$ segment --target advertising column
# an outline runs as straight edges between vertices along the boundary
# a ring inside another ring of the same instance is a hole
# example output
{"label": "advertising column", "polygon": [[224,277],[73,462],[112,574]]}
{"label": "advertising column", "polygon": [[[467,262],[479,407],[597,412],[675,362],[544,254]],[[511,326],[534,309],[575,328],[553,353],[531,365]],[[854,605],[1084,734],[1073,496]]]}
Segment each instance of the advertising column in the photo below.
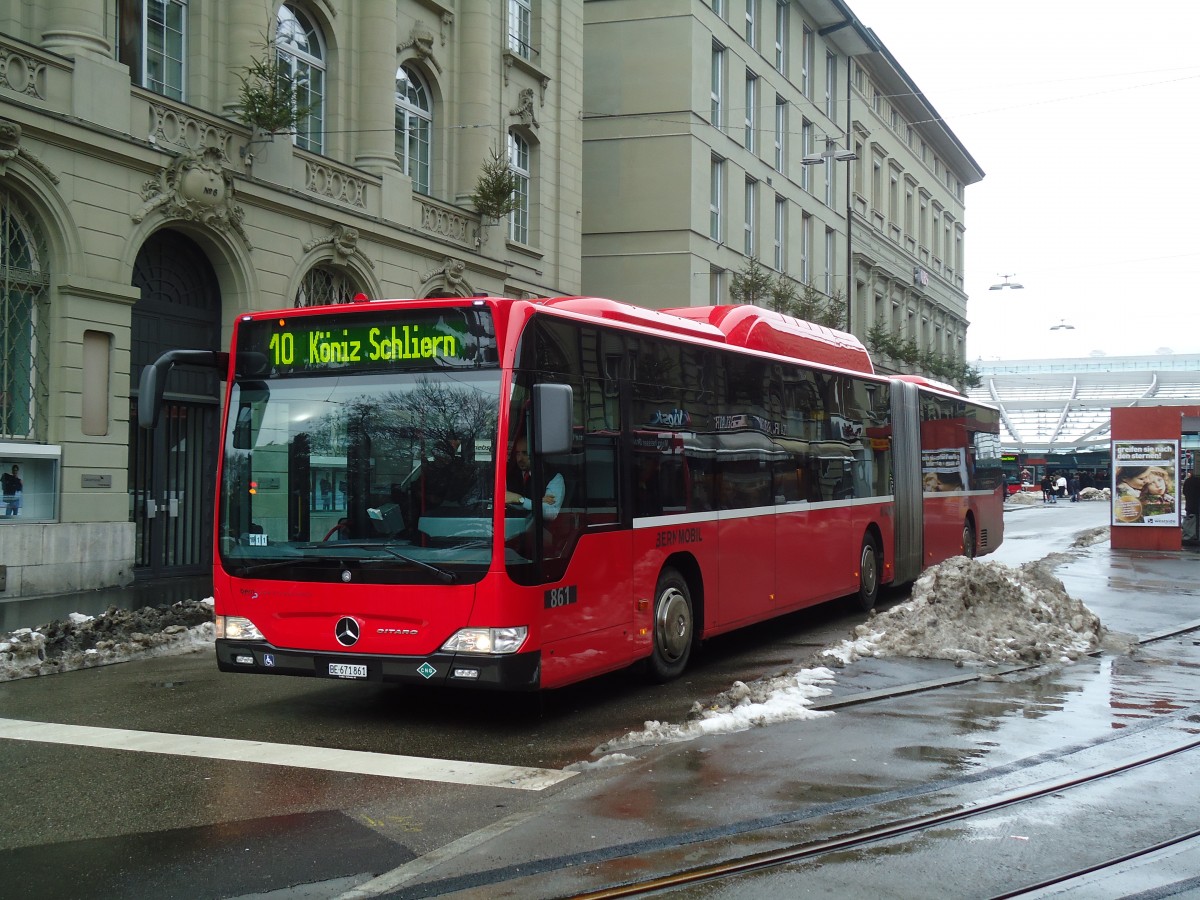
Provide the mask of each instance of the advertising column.
{"label": "advertising column", "polygon": [[1179,440],[1118,441],[1112,442],[1112,464],[1113,472],[1111,525],[1119,526],[1179,527],[1181,519],[1177,494],[1179,479]]}

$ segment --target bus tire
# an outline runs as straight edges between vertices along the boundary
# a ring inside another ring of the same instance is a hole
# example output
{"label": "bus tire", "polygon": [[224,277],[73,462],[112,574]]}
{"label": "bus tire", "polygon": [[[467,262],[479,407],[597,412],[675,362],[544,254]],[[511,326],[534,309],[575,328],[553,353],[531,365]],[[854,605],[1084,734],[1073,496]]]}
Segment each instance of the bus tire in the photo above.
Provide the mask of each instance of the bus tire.
{"label": "bus tire", "polygon": [[875,607],[879,594],[882,563],[877,541],[871,531],[864,534],[860,552],[859,569],[859,585],[857,593],[853,597],[855,606],[859,611],[868,612]]}
{"label": "bus tire", "polygon": [[653,647],[649,662],[651,676],[655,682],[666,682],[679,676],[684,670],[690,657],[695,634],[692,600],[687,582],[674,568],[665,568],[660,575],[655,592]]}
{"label": "bus tire", "polygon": [[975,558],[977,552],[975,528],[970,518],[964,520],[962,532],[962,555],[970,559]]}

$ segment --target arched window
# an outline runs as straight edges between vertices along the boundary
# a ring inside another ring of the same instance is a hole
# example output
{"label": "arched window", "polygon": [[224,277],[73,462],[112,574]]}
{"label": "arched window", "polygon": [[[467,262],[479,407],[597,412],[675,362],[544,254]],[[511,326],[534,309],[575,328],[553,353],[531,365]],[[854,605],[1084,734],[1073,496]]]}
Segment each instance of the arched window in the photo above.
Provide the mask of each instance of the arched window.
{"label": "arched window", "polygon": [[411,178],[414,192],[426,195],[430,194],[430,172],[431,138],[433,119],[430,95],[420,75],[410,67],[401,65],[396,72],[396,154],[405,173]]}
{"label": "arched window", "polygon": [[0,190],[0,438],[44,439],[45,400],[47,395],[48,349],[48,276],[44,240],[29,211],[15,194]]}
{"label": "arched window", "polygon": [[323,152],[325,80],[326,74],[325,56],[320,34],[307,16],[290,4],[285,3],[280,8],[277,19],[276,44],[279,62],[292,77],[295,90],[295,100],[298,108],[308,110],[297,124],[294,140],[297,147],[319,153]]}
{"label": "arched window", "polygon": [[510,237],[513,241],[529,244],[530,218],[531,153],[529,143],[517,133],[509,132],[509,162],[516,176],[516,188],[514,193],[517,204],[510,217]]}
{"label": "arched window", "polygon": [[358,290],[350,276],[344,271],[327,266],[316,265],[306,273],[296,293],[294,304],[296,308],[322,305],[350,303]]}

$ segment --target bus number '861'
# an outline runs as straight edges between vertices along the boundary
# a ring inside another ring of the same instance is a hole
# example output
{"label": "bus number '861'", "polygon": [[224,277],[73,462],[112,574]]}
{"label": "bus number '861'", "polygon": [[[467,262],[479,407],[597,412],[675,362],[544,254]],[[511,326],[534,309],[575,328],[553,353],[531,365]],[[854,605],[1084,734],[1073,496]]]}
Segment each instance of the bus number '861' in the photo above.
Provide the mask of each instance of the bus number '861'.
{"label": "bus number '861'", "polygon": [[577,586],[571,585],[546,590],[544,593],[544,608],[549,609],[554,609],[563,607],[577,603]]}

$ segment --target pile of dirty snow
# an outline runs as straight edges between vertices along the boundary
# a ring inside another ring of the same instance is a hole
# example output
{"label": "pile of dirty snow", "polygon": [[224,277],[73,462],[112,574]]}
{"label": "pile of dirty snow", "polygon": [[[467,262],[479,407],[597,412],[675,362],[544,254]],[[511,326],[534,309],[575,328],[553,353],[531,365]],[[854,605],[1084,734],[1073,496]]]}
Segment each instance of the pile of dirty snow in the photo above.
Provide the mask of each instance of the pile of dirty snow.
{"label": "pile of dirty snow", "polygon": [[65,620],[58,620],[32,629],[24,628],[0,637],[0,682],[121,662],[134,658],[175,654],[211,646],[214,639],[212,598],[200,601],[188,600],[168,605],[123,611],[113,606],[97,617],[73,613]]}
{"label": "pile of dirty snow", "polygon": [[910,600],[878,615],[855,628],[852,638],[818,655],[831,665],[843,665],[862,657],[898,656],[952,660],[959,664],[988,665],[1073,661],[1098,648],[1103,632],[1100,620],[1080,601],[1068,595],[1062,582],[1036,563],[1014,568],[998,563],[956,557],[927,570],[915,581]]}
{"label": "pile of dirty snow", "polygon": [[761,679],[749,684],[738,681],[727,691],[708,701],[694,703],[685,723],[675,724],[651,720],[644,723],[643,729],[606,742],[593,751],[594,755],[641,746],[685,741],[704,736],[733,733],[772,724],[828,716],[833,712],[810,709],[813,701],[832,692],[826,685],[834,684],[834,673],[828,668],[818,667]]}
{"label": "pile of dirty snow", "polygon": [[[1006,502],[1013,506],[1029,506],[1043,503],[1043,497],[1040,491],[1020,491],[1007,497]],[[1084,488],[1080,491],[1079,500],[1084,501],[1106,501],[1110,499],[1111,493],[1109,489]],[[1069,498],[1058,497],[1058,502],[1069,502]]]}
{"label": "pile of dirty snow", "polygon": [[[815,655],[816,666],[735,685],[711,700],[694,704],[685,724],[645,721],[643,728],[604,743],[592,751],[595,756],[711,735],[737,732],[764,725],[833,715],[832,711],[811,709],[816,699],[828,695],[835,678],[834,670],[863,657],[899,656],[953,660],[956,664],[985,666],[1069,663],[1098,648],[1104,633],[1099,618],[1080,601],[1068,595],[1062,582],[1050,573],[1056,563],[1068,554],[1056,554],[1018,568],[958,556],[927,570],[913,585],[910,600],[876,616],[853,630],[851,638]],[[1107,525],[1081,533],[1071,549],[1080,549],[1105,538]]]}

